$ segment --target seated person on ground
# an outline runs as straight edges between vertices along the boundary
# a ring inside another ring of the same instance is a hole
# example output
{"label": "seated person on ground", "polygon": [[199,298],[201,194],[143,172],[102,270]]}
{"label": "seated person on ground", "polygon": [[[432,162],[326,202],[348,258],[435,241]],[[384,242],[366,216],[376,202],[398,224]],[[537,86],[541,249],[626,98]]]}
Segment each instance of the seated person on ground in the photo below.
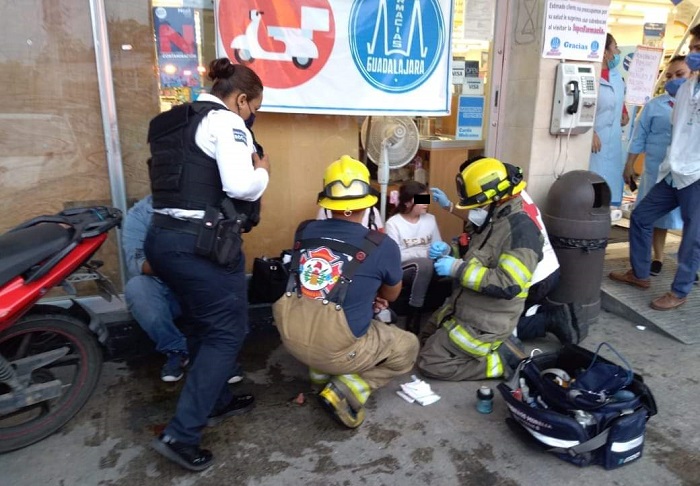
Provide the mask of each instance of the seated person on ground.
{"label": "seated person on ground", "polygon": [[[153,213],[152,196],[148,195],[139,201],[128,211],[123,223],[122,234],[122,242],[127,268],[127,283],[125,287],[125,298],[129,312],[155,344],[157,351],[166,355],[167,359],[161,371],[161,380],[167,382],[179,381],[183,377],[185,368],[189,361],[189,353],[186,338],[174,322],[182,315],[180,306],[173,292],[153,272],[144,254],[143,246]],[[237,383],[243,379],[243,369],[237,364],[227,383]]]}
{"label": "seated person on ground", "polygon": [[401,261],[403,273],[403,284],[411,289],[408,303],[410,310],[406,323],[406,329],[418,334],[419,330],[420,316],[429,286],[434,277],[433,261],[427,256],[431,243],[442,241],[435,217],[427,213],[429,205],[429,193],[426,185],[416,181],[409,181],[402,184],[399,189],[398,204],[393,216],[386,221],[386,233],[398,244],[401,251]]}

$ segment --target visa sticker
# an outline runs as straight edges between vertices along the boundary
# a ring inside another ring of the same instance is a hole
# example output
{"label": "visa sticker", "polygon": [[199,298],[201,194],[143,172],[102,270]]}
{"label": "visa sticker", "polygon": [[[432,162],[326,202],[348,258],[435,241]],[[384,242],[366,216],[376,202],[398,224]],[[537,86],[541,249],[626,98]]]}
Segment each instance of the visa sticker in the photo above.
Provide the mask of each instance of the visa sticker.
{"label": "visa sticker", "polygon": [[245,132],[239,129],[233,129],[233,136],[235,141],[237,142],[241,142],[247,145],[247,137],[245,133]]}

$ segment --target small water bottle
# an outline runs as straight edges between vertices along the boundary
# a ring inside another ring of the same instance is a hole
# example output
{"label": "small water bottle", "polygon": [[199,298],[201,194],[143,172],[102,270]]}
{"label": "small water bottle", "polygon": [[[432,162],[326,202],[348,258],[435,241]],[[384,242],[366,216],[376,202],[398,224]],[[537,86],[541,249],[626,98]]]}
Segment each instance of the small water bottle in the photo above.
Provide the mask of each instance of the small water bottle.
{"label": "small water bottle", "polygon": [[477,392],[477,397],[476,408],[478,412],[484,414],[488,414],[492,412],[493,408],[493,393],[491,388],[487,386],[481,386]]}

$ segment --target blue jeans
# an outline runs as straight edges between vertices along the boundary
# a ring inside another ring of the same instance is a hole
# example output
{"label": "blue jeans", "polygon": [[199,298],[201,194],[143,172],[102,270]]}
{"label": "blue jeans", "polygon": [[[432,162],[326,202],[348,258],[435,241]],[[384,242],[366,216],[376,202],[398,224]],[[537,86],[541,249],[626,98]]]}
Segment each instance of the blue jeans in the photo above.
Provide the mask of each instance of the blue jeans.
{"label": "blue jeans", "polygon": [[199,444],[202,431],[210,414],[228,404],[232,398],[227,382],[249,329],[247,294],[244,257],[242,253],[233,265],[224,267],[194,253],[196,236],[151,225],[147,236],[144,249],[148,260],[155,272],[175,294],[193,327],[193,339],[197,344],[191,357],[191,366],[178,402],[175,415],[164,430],[166,434],[183,443],[195,445]]}
{"label": "blue jeans", "polygon": [[427,293],[434,274],[434,270],[433,261],[428,258],[417,258],[402,262],[403,278],[403,282],[405,286],[411,286],[411,292],[409,298],[409,306],[419,308],[423,307],[425,299]]}
{"label": "blue jeans", "polygon": [[164,354],[175,352],[188,354],[187,343],[185,338],[174,322],[182,313],[176,298],[171,289],[156,277],[145,275],[137,275],[128,280],[125,289],[125,298],[129,312],[148,335],[155,344],[157,351]]}
{"label": "blue jeans", "polygon": [[691,291],[700,263],[700,210],[700,179],[689,186],[682,189],[673,188],[665,181],[658,182],[634,209],[631,216],[630,235],[630,259],[632,268],[636,277],[643,279],[650,277],[652,235],[655,221],[677,207],[680,207],[683,224],[683,233],[678,255],[678,268],[671,288],[676,296],[683,298]]}

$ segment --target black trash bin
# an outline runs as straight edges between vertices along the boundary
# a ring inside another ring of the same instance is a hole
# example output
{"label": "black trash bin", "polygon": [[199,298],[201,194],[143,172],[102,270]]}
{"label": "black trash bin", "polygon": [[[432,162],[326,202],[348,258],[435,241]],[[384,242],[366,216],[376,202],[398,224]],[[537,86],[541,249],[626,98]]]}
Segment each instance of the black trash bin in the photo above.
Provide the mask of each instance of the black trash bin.
{"label": "black trash bin", "polygon": [[602,177],[591,171],[578,170],[566,173],[553,183],[547,197],[543,220],[553,247],[560,263],[561,276],[557,287],[548,297],[552,302],[571,304],[573,317],[578,326],[581,340],[587,335],[588,327],[596,320],[601,308],[601,286],[605,253],[611,227],[610,208],[611,193],[608,185]]}

